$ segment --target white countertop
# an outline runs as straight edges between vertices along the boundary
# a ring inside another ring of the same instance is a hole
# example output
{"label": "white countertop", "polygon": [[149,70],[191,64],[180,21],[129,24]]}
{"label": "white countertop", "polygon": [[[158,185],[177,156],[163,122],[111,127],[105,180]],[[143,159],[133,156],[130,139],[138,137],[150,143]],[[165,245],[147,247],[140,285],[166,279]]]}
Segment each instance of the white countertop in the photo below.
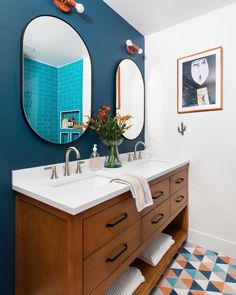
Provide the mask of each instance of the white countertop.
{"label": "white countertop", "polygon": [[[115,197],[125,192],[129,191],[129,187],[125,185],[116,183],[111,183],[110,180],[115,177],[121,174],[133,173],[142,175],[149,181],[168,173],[189,163],[190,162],[185,160],[173,161],[162,161],[152,158],[147,158],[147,159],[135,161],[128,163],[124,163],[122,167],[113,169],[107,168],[103,168],[97,171],[91,171],[89,168],[89,160],[87,160],[83,168],[83,174],[73,174],[70,176],[64,177],[62,172],[63,170],[63,164],[56,164],[57,167],[59,179],[55,180],[51,180],[50,177],[51,171],[44,171],[45,166],[12,171],[12,188],[16,191],[70,214],[75,215]],[[70,164],[71,171],[75,171],[75,161]]]}

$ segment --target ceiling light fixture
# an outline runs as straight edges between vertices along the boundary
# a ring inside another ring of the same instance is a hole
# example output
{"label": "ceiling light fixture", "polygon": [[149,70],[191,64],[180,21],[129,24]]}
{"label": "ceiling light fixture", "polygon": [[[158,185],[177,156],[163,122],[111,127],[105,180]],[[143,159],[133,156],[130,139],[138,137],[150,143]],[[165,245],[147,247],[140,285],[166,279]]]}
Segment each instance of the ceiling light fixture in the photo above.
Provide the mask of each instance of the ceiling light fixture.
{"label": "ceiling light fixture", "polygon": [[54,0],[54,5],[55,3],[56,7],[62,11],[67,13],[67,12],[71,11],[72,8],[75,8],[78,13],[83,13],[84,11],[84,6],[80,3],[78,3],[73,0]]}
{"label": "ceiling light fixture", "polygon": [[139,55],[143,54],[143,49],[138,46],[131,41],[132,40],[127,40],[126,43],[126,47],[127,51],[130,55],[139,54]]}

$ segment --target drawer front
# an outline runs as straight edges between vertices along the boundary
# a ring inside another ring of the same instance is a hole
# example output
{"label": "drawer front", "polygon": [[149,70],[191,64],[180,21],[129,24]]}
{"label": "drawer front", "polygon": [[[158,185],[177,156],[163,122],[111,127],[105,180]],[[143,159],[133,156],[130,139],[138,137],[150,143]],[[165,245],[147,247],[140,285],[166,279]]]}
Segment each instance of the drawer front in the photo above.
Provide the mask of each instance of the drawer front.
{"label": "drawer front", "polygon": [[188,187],[184,187],[176,193],[171,197],[170,202],[171,214],[175,213],[174,212],[185,204],[187,203],[188,199]]}
{"label": "drawer front", "polygon": [[177,173],[172,176],[171,177],[170,187],[171,191],[171,195],[188,184],[188,169],[184,169]]}
{"label": "drawer front", "polygon": [[140,219],[140,214],[137,212],[134,200],[130,197],[122,201],[85,219],[84,220],[84,257],[87,257],[107,242],[120,233],[124,231],[128,227]]}
{"label": "drawer front", "polygon": [[93,254],[88,257],[84,262],[84,294],[89,294],[105,279],[140,246],[140,221],[130,227],[125,231],[109,242]]}
{"label": "drawer front", "polygon": [[164,201],[169,198],[169,178],[168,178],[164,180],[156,183],[151,183],[150,188],[152,195],[154,204],[153,205],[146,208],[142,211],[142,215],[144,215],[151,211],[156,207],[158,206]]}
{"label": "drawer front", "polygon": [[170,208],[169,199],[168,199],[149,213],[142,218],[142,241],[144,241],[148,238],[155,232],[159,229],[162,224],[169,218],[170,214]]}

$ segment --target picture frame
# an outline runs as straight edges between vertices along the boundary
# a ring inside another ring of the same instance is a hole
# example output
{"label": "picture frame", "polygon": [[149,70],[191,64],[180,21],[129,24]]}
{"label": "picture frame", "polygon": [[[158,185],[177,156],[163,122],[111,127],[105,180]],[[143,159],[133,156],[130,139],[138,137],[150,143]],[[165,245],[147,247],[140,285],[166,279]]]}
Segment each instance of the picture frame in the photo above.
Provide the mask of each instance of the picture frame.
{"label": "picture frame", "polygon": [[223,50],[221,46],[216,48],[210,49],[205,51],[187,56],[177,59],[177,111],[179,114],[186,113],[222,110],[223,108],[223,75],[222,71],[223,63]]}

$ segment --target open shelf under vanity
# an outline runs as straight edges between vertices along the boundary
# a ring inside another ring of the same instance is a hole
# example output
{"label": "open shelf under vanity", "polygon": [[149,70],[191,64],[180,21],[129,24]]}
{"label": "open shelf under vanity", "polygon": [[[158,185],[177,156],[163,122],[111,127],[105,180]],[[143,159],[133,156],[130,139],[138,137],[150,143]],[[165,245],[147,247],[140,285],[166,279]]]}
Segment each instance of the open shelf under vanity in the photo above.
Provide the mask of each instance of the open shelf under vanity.
{"label": "open shelf under vanity", "polygon": [[175,244],[171,246],[171,247],[163,257],[156,267],[154,267],[150,265],[139,259],[137,259],[131,264],[141,270],[142,274],[145,278],[145,282],[141,284],[139,288],[135,291],[134,295],[138,295],[149,294],[150,290],[154,287],[165,271],[169,264],[184,242],[185,240],[186,242],[188,232],[186,230],[178,228],[171,227],[167,229],[163,232],[170,234],[175,241]]}

